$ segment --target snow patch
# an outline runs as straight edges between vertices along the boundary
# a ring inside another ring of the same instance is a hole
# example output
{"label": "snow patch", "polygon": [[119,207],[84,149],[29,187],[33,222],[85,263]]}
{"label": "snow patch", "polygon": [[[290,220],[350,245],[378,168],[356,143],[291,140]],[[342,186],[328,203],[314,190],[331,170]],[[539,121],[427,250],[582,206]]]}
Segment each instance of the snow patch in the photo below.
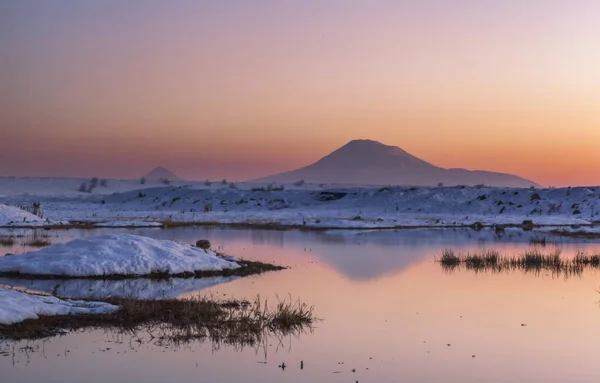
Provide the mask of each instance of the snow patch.
{"label": "snow patch", "polygon": [[56,315],[72,315],[101,314],[114,312],[118,310],[118,307],[104,302],[91,302],[72,300],[63,300],[55,297],[34,295],[16,291],[0,287],[0,320],[0,324],[7,325],[23,321],[27,319],[37,319],[41,315],[51,316]]}
{"label": "snow patch", "polygon": [[41,218],[24,210],[20,209],[16,207],[10,206],[4,204],[0,204],[0,226],[8,226],[12,227],[27,226],[41,226],[47,224],[47,222]]}
{"label": "snow patch", "polygon": [[187,244],[183,244],[168,240],[158,240],[142,236],[127,234],[116,234],[97,237],[77,239],[67,243],[59,244],[44,249],[15,256],[0,258],[0,272],[51,276],[94,277],[109,275],[116,275],[141,276],[156,273],[178,274],[186,272],[207,271],[220,271],[239,268],[239,264],[216,255],[213,251],[200,249]]}

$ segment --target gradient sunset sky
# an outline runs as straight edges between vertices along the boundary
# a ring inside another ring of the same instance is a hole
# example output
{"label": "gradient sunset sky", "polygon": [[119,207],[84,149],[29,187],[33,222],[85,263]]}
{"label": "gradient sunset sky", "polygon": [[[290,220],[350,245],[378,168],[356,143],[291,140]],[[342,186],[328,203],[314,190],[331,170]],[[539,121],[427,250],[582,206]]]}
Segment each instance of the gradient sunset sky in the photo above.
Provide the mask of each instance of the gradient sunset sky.
{"label": "gradient sunset sky", "polygon": [[600,184],[600,0],[462,0],[376,1],[326,0],[278,1],[30,0],[0,0],[0,175],[28,176],[137,177],[160,164],[188,179],[217,179],[246,180],[306,165],[355,138],[368,138],[399,147],[438,166],[510,172],[549,186]]}

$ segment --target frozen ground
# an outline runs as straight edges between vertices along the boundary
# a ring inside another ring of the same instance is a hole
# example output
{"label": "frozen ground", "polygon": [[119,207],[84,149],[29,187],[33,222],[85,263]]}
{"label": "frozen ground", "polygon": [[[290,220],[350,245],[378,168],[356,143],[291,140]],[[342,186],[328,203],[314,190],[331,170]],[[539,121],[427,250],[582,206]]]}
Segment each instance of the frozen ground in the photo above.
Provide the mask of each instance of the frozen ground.
{"label": "frozen ground", "polygon": [[111,305],[107,303],[99,302],[89,302],[59,299],[55,297],[34,295],[16,291],[2,287],[0,287],[0,314],[0,323],[5,325],[19,322],[28,319],[36,319],[41,315],[51,316],[54,315],[70,315],[97,314],[113,312],[118,310],[118,306]]}
{"label": "frozen ground", "polygon": [[[492,187],[370,187],[303,184],[299,185],[284,185],[284,190],[278,190],[281,185],[254,184],[184,183],[169,186],[154,184],[141,185],[136,181],[108,181],[108,189],[96,188],[92,194],[77,192],[75,185],[82,180],[58,179],[16,179],[12,188],[0,187],[0,191],[13,190],[0,199],[0,203],[13,205],[40,202],[45,216],[54,221],[88,222],[108,226],[142,226],[165,222],[291,226],[300,226],[310,228],[384,228],[410,226],[455,226],[470,225],[479,222],[485,225],[500,224],[520,224],[527,219],[538,225],[580,225],[600,222],[600,188],[589,187],[535,189],[523,189]],[[18,193],[22,188],[15,185],[34,181],[37,186],[31,190],[39,190],[36,194]],[[0,186],[4,186],[8,179],[0,177]]]}
{"label": "frozen ground", "polygon": [[234,269],[239,267],[234,258],[225,259],[216,255],[213,251],[201,249],[169,240],[157,240],[152,238],[128,234],[117,234],[104,236],[78,239],[65,243],[57,244],[42,250],[14,256],[0,257],[0,273],[13,273],[46,276],[77,277],[94,277],[119,275],[124,276],[141,276],[159,273],[174,275],[188,272],[209,271],[222,271],[226,269]]}

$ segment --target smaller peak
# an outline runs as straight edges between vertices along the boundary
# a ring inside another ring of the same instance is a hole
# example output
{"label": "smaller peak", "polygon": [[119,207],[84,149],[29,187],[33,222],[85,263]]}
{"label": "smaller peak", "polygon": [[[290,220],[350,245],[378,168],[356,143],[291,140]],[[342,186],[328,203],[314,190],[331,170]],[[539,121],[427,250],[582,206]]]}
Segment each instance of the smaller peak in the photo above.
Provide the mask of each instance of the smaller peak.
{"label": "smaller peak", "polygon": [[173,181],[181,180],[182,179],[175,174],[169,169],[164,167],[158,166],[144,176],[146,178],[150,180],[154,180],[167,179]]}

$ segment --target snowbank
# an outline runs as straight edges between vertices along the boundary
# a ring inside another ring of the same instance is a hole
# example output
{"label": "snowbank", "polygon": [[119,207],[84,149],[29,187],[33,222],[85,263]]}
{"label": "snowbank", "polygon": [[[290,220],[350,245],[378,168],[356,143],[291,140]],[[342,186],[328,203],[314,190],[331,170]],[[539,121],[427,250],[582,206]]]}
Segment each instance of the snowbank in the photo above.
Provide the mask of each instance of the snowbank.
{"label": "snowbank", "polygon": [[45,216],[55,221],[72,221],[98,223],[116,227],[120,221],[125,226],[136,226],[136,221],[145,226],[150,222],[185,222],[199,224],[237,224],[251,226],[299,226],[318,229],[329,228],[360,229],[389,228],[414,226],[435,227],[463,226],[478,223],[486,225],[499,224],[521,224],[525,221],[531,221],[536,225],[588,225],[600,221],[600,187],[587,187],[535,189],[519,189],[495,187],[407,187],[397,186],[391,187],[315,185],[307,184],[299,188],[287,185],[282,189],[272,185],[236,184],[236,188],[215,184],[208,186],[194,185],[153,187],[108,195],[98,195],[78,198],[66,197],[15,196],[0,198],[0,202],[16,204],[41,201]]}
{"label": "snowbank", "polygon": [[55,297],[33,295],[12,290],[0,287],[0,324],[6,325],[19,322],[28,319],[36,319],[41,315],[71,315],[94,314],[110,313],[118,310],[118,306],[113,305],[101,302],[90,302],[59,299]]}
{"label": "snowbank", "polygon": [[4,204],[0,204],[0,226],[8,226],[12,227],[27,226],[41,226],[48,223],[43,219],[24,210],[20,209],[16,207],[10,206]]}
{"label": "snowbank", "polygon": [[171,275],[189,272],[212,271],[222,271],[228,269],[234,269],[239,267],[234,258],[225,259],[216,255],[213,251],[196,248],[189,245],[167,240],[158,240],[146,237],[128,234],[116,234],[106,236],[77,239],[67,243],[59,244],[37,251],[15,256],[0,258],[0,273],[12,273],[53,276],[94,277],[113,275],[128,276],[140,276],[158,273],[165,273]]}
{"label": "snowbank", "polygon": [[53,293],[59,296],[75,299],[96,299],[119,298],[152,299],[161,299],[176,298],[186,294],[203,290],[217,285],[231,282],[240,278],[236,276],[220,277],[192,278],[174,278],[163,280],[155,280],[144,278],[113,280],[83,279],[58,279],[28,280],[22,279],[0,278],[0,284],[18,288],[47,293]]}

